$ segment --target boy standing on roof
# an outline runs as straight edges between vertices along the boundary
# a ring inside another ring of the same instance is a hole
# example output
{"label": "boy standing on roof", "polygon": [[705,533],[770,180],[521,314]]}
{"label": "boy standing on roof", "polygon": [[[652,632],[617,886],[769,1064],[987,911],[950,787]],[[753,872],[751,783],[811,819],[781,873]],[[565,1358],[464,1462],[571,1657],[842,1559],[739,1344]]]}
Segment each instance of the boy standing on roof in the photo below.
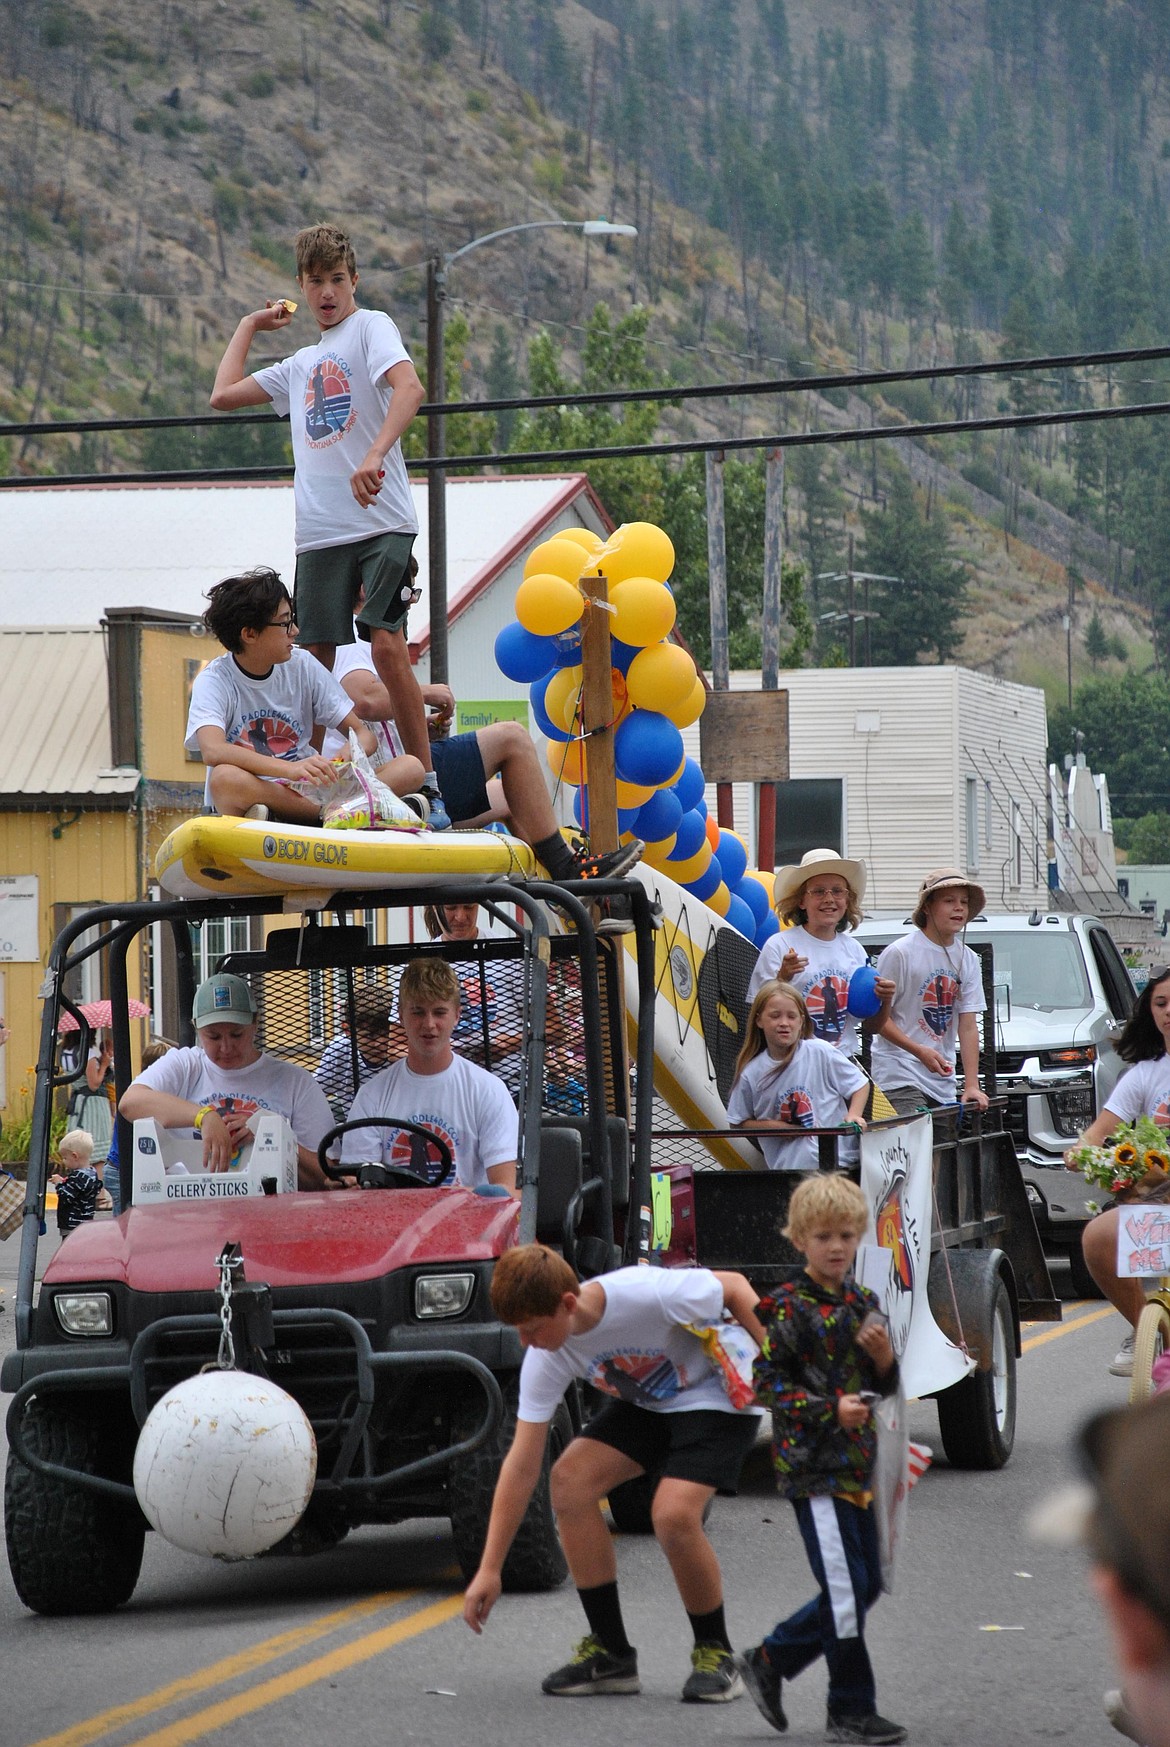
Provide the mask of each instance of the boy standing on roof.
{"label": "boy standing on roof", "polygon": [[432,768],[423,701],[405,639],[406,618],[416,596],[408,565],[418,525],[399,441],[424,399],[424,390],[394,322],[385,313],[357,308],[354,294],[358,280],[353,244],[337,226],[322,224],[300,231],[294,241],[298,282],[320,330],[319,339],[276,364],[245,375],[248,352],[257,333],[284,331],[293,315],[282,299],[242,318],[222,357],[211,395],[211,405],[222,412],[268,403],[290,418],[295,465],[296,548],[295,611],[301,645],[331,670],[336,646],[354,641],[353,616],[360,588],[366,591],[359,621],[369,629],[375,666],[389,694],[405,750],[422,761],[433,829],[450,825]]}
{"label": "boy standing on roof", "polygon": [[[898,990],[886,1019],[879,1025],[873,1043],[871,1063],[874,1079],[900,1114],[925,1106],[951,1104],[957,1099],[986,1109],[988,1100],[979,1085],[979,1032],[977,1015],[986,1009],[979,960],[962,939],[969,919],[984,909],[985,891],[956,869],[943,868],[927,873],[920,888],[912,932],[889,945],[878,958],[878,975],[892,980]],[[964,1082],[961,1094],[955,1088],[956,1053],[961,1061]]]}

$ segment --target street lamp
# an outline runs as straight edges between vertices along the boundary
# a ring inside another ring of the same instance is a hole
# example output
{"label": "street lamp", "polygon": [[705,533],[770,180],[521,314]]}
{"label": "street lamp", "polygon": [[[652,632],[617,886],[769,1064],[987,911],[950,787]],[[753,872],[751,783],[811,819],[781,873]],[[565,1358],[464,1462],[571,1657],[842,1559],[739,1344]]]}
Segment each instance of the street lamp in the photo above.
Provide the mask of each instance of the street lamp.
{"label": "street lamp", "polygon": [[[637,236],[636,226],[599,219],[584,221],[550,220],[519,223],[479,236],[451,253],[434,255],[427,262],[427,344],[428,456],[439,463],[446,455],[445,420],[439,408],[445,399],[444,360],[444,323],[447,276],[450,265],[473,250],[503,238],[531,230],[555,228],[578,231],[585,236]],[[434,683],[446,683],[449,677],[447,604],[446,469],[440,465],[430,469],[428,486],[430,679]]]}

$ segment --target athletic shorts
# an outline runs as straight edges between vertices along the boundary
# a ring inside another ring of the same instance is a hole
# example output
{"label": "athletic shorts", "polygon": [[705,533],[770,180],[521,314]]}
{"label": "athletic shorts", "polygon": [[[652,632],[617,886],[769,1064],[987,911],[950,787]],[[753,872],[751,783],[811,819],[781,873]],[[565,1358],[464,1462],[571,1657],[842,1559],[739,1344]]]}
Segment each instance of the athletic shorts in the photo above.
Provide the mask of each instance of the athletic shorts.
{"label": "athletic shorts", "polygon": [[414,534],[384,533],[369,539],[297,554],[294,590],[294,609],[300,644],[348,645],[354,641],[354,614],[359,592],[365,587],[365,601],[358,616],[368,638],[371,627],[392,632],[403,630],[416,587],[408,572]]}
{"label": "athletic shorts", "polygon": [[623,1401],[610,1401],[587,1424],[580,1435],[619,1450],[654,1479],[669,1478],[685,1480],[733,1495],[737,1489],[742,1463],[755,1442],[762,1420],[757,1413],[701,1409],[660,1413]]}
{"label": "athletic shorts", "polygon": [[489,809],[490,803],[486,788],[486,773],[476,734],[469,732],[432,742],[430,748],[437,782],[452,823],[477,818]]}

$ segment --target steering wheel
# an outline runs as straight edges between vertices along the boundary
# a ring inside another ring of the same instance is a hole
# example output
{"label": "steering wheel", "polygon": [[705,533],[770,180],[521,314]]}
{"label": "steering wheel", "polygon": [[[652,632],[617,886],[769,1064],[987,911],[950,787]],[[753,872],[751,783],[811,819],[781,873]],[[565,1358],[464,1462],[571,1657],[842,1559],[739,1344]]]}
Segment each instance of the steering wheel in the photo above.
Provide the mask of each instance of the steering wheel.
{"label": "steering wheel", "polygon": [[[337,1124],[322,1137],[317,1150],[318,1161],[325,1175],[337,1181],[343,1181],[348,1177],[357,1177],[363,1187],[433,1187],[454,1173],[454,1159],[449,1145],[442,1137],[420,1123],[391,1117],[368,1117]],[[331,1142],[350,1131],[372,1127],[384,1128],[409,1133],[423,1143],[421,1148],[412,1146],[412,1164],[416,1163],[421,1152],[422,1171],[415,1171],[399,1165],[337,1164],[327,1158],[326,1151]],[[438,1167],[429,1167],[426,1162],[427,1148],[434,1148],[440,1157]],[[363,1182],[363,1175],[368,1169],[369,1174]]]}

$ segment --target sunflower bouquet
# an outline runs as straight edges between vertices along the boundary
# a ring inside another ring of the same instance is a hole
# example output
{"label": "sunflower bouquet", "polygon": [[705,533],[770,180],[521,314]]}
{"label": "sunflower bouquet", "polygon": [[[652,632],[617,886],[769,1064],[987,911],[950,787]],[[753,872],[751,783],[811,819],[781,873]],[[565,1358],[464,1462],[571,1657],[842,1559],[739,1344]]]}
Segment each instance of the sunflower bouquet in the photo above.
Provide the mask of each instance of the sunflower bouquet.
{"label": "sunflower bouquet", "polygon": [[1147,1115],[1141,1115],[1133,1124],[1121,1124],[1107,1143],[1099,1146],[1084,1145],[1070,1150],[1067,1156],[1070,1168],[1080,1171],[1088,1184],[1103,1188],[1119,1200],[1127,1201],[1155,1195],[1170,1179],[1170,1134]]}

